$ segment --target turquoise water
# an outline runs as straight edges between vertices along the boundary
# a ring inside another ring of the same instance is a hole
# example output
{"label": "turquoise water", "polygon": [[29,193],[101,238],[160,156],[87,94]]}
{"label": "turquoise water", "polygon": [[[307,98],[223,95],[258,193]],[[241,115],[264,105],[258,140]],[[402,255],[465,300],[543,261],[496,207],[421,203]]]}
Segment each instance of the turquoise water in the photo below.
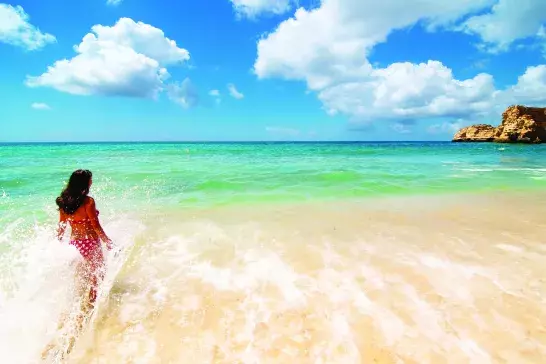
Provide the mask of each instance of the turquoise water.
{"label": "turquoise water", "polygon": [[546,146],[530,146],[486,144],[419,143],[246,143],[113,144],[25,144],[0,146],[0,211],[2,223],[29,212],[37,219],[43,219],[72,170],[79,168],[91,169],[94,174],[93,194],[110,208],[125,210],[154,206],[185,208],[245,203],[278,202],[294,202],[321,199],[341,199],[373,196],[441,193],[445,192],[540,188],[546,185]]}
{"label": "turquoise water", "polygon": [[[428,210],[425,195],[456,195],[469,192],[542,190],[546,185],[546,146],[435,143],[149,144],[42,144],[0,145],[0,351],[14,363],[35,363],[52,338],[63,338],[74,319],[67,319],[67,331],[56,329],[64,313],[78,314],[72,283],[81,257],[75,248],[55,238],[56,199],[73,169],[88,168],[94,172],[92,193],[101,212],[101,223],[120,251],[120,256],[105,250],[107,272],[97,321],[84,329],[90,336],[80,336],[70,362],[212,362],[214,358],[228,362],[310,362],[351,363],[370,362],[386,351],[407,362],[505,362],[539,362],[546,352],[543,323],[546,288],[544,284],[543,194],[494,194],[495,198],[434,199],[438,204]],[[397,199],[396,211],[368,209],[372,204],[351,203],[304,205],[297,202],[355,200],[372,197],[413,195],[417,198]],[[250,205],[252,209],[213,209],[218,206]],[[264,204],[290,203],[269,209]]]}

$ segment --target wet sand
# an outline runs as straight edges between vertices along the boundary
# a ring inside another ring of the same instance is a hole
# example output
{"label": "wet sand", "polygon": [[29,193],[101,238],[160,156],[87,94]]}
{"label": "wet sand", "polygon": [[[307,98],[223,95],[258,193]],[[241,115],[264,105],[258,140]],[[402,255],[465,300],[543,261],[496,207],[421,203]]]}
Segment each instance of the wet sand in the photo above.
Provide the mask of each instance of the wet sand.
{"label": "wet sand", "polygon": [[157,211],[139,217],[146,226],[145,232],[139,235],[133,252],[90,334],[78,342],[68,362],[81,363],[482,363],[541,363],[546,356],[546,244],[543,238],[546,226],[546,194],[528,193],[398,198],[289,205],[268,205],[184,211]]}

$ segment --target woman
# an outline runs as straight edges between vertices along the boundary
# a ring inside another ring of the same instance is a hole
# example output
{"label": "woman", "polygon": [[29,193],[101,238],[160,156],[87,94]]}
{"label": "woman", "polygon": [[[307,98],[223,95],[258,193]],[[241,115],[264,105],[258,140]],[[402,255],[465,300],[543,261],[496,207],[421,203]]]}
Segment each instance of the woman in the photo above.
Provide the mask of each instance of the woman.
{"label": "woman", "polygon": [[[70,323],[76,324],[76,330],[68,330],[71,334],[62,337],[66,344],[59,345],[63,348],[60,355],[61,358],[70,353],[75,343],[77,333],[81,331],[84,319],[91,312],[97,297],[98,286],[103,278],[105,265],[101,247],[101,240],[106,243],[108,249],[112,249],[112,243],[100,225],[94,199],[88,196],[89,191],[92,184],[92,173],[88,170],[76,170],[72,174],[66,187],[55,201],[59,208],[60,218],[57,234],[58,239],[62,240],[67,226],[71,225],[71,233],[70,244],[77,248],[83,259],[77,265],[77,280],[76,284],[80,303],[80,309],[76,316],[76,320]],[[42,353],[42,360],[46,358],[54,348],[59,347],[56,337],[45,349]],[[59,323],[58,330],[62,330],[67,322],[66,314],[63,314]],[[90,290],[88,296],[86,290]]]}
{"label": "woman", "polygon": [[94,199],[88,196],[89,191],[92,184],[92,173],[88,170],[76,170],[72,174],[66,187],[55,201],[59,208],[60,218],[57,238],[61,241],[67,226],[71,226],[71,233],[70,244],[77,248],[83,258],[78,268],[79,272],[79,278],[83,280],[84,287],[89,287],[89,304],[93,304],[96,299],[98,286],[104,275],[104,259],[100,241],[105,242],[108,249],[112,249],[112,243],[100,225]]}

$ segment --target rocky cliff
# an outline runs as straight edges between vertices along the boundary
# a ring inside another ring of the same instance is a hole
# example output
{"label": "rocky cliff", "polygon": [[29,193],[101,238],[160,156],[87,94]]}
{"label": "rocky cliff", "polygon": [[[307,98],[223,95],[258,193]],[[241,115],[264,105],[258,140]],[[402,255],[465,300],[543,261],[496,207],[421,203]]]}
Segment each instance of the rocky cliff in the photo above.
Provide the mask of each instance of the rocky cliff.
{"label": "rocky cliff", "polygon": [[488,142],[511,143],[539,143],[546,142],[546,108],[534,108],[516,105],[517,106],[511,106],[503,113],[502,122],[497,128],[490,125],[482,124],[475,125],[464,128],[457,132],[453,139],[454,142]]}

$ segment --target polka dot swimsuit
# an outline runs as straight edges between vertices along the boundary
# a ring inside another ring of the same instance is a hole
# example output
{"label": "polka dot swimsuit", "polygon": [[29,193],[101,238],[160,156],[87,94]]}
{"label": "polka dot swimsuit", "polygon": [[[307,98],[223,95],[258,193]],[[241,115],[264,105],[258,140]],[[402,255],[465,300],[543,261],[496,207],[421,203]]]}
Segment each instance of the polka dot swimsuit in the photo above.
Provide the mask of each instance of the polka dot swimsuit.
{"label": "polka dot swimsuit", "polygon": [[82,256],[87,260],[91,260],[97,257],[101,251],[100,241],[95,239],[82,239],[78,240],[74,240],[70,241],[70,244],[76,247]]}
{"label": "polka dot swimsuit", "polygon": [[[100,240],[96,239],[90,239],[87,238],[83,239],[71,240],[70,244],[76,247],[82,256],[84,258],[89,261],[102,258],[102,253]],[[90,223],[90,218],[79,220],[72,220],[69,222],[73,225],[76,225]]]}

